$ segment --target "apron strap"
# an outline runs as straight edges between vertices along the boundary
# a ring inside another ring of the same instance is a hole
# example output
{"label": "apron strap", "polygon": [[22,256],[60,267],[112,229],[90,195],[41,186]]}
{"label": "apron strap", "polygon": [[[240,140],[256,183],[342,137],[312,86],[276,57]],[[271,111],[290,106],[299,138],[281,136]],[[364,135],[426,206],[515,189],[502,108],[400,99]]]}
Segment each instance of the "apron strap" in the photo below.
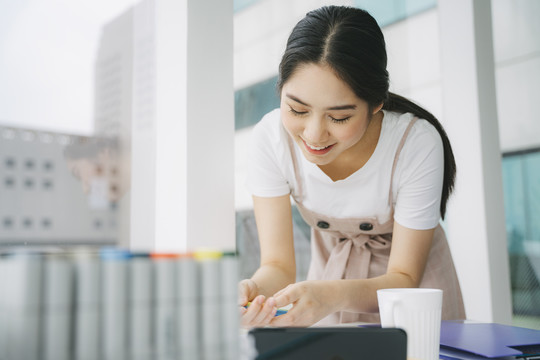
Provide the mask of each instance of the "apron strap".
{"label": "apron strap", "polygon": [[389,207],[393,209],[393,180],[396,167],[398,162],[399,156],[404,145],[407,137],[412,127],[418,119],[419,118],[415,116],[409,123],[403,135],[396,151],[392,167],[390,182],[390,186],[388,200],[389,198],[389,204],[388,202]]}
{"label": "apron strap", "polygon": [[296,156],[296,151],[294,151],[294,148],[295,144],[292,139],[292,138],[288,132],[287,133],[287,139],[289,146],[294,170],[294,174],[297,185],[296,197],[294,197],[296,202],[301,202],[303,194],[303,185],[301,179],[299,175],[299,169],[298,162]]}

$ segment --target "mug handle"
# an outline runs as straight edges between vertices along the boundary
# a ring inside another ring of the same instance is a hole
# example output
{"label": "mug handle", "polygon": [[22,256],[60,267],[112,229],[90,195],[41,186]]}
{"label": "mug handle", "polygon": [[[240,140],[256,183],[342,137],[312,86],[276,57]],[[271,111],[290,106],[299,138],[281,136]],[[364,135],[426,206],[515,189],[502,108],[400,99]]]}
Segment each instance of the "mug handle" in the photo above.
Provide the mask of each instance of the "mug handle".
{"label": "mug handle", "polygon": [[392,299],[387,301],[387,302],[380,311],[380,316],[382,320],[383,316],[385,319],[389,319],[390,321],[384,326],[387,327],[396,327],[396,311],[395,313],[396,307],[400,305],[401,301],[394,299]]}

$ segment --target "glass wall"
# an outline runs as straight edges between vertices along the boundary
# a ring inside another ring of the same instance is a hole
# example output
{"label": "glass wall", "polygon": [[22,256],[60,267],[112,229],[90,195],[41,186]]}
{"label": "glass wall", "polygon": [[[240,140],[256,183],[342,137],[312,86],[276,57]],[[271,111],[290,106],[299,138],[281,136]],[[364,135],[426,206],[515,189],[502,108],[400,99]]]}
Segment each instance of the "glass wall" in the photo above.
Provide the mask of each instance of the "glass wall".
{"label": "glass wall", "polygon": [[540,328],[540,224],[538,220],[540,216],[540,149],[532,149],[527,151],[504,154],[502,163],[503,167],[503,178],[506,224],[507,232],[514,317],[517,323]]}
{"label": "glass wall", "polygon": [[423,11],[436,7],[437,3],[437,0],[391,0],[385,1],[363,0],[355,0],[354,2],[355,6],[367,10],[377,21],[381,27],[383,27],[415,15]]}
{"label": "glass wall", "polygon": [[240,11],[261,0],[234,0],[234,12]]}
{"label": "glass wall", "polygon": [[262,118],[265,114],[278,107],[280,102],[277,92],[276,86],[277,80],[277,76],[262,81],[254,85],[235,91],[235,129],[239,130],[246,127],[252,126]]}

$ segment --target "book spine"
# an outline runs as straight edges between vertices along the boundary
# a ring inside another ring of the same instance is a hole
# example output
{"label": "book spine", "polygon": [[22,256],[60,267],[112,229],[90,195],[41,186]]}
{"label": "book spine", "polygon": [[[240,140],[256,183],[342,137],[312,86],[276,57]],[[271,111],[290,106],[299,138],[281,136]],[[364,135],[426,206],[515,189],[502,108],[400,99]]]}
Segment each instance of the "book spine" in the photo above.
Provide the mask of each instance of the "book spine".
{"label": "book spine", "polygon": [[100,360],[101,305],[101,271],[100,260],[96,257],[88,256],[90,257],[81,257],[74,260],[74,268],[76,281],[75,290],[75,307],[74,311],[75,315],[74,348],[74,360]]}
{"label": "book spine", "polygon": [[129,342],[130,346],[129,357],[130,360],[140,360],[155,359],[155,355],[153,351],[153,339],[152,335],[153,323],[153,293],[154,295],[152,264],[150,258],[146,256],[134,258],[130,261],[130,282],[128,303],[129,315],[131,322],[129,329]]}
{"label": "book spine", "polygon": [[202,342],[202,346],[203,352],[201,357],[205,360],[218,360],[222,358],[221,319],[221,308],[220,263],[220,259],[205,259],[199,261],[201,272],[201,285],[202,289],[201,293],[202,297],[201,308]]}
{"label": "book spine", "polygon": [[43,360],[71,360],[72,358],[70,351],[73,331],[71,331],[73,298],[73,268],[71,263],[67,259],[52,255],[45,258],[44,267],[44,298],[43,315],[44,329],[42,332],[44,349],[42,356]]}
{"label": "book spine", "polygon": [[177,263],[177,307],[178,341],[179,359],[201,359],[201,322],[200,305],[201,301],[200,288],[200,270],[196,261],[192,258],[180,258]]}
{"label": "book spine", "polygon": [[6,345],[6,359],[29,360],[39,360],[42,349],[41,339],[42,323],[41,305],[42,301],[42,273],[43,267],[41,258],[36,256],[14,255],[6,260],[5,269],[5,293],[4,304],[7,334],[5,339]]}
{"label": "book spine", "polygon": [[156,290],[155,291],[156,296],[155,305],[155,326],[154,331],[156,351],[156,360],[175,360],[177,351],[177,329],[175,309],[176,297],[176,285],[175,260],[167,258],[158,258],[153,260]]}
{"label": "book spine", "polygon": [[239,327],[238,294],[238,284],[239,278],[237,257],[231,256],[224,256],[221,261],[220,279],[222,296],[221,307],[222,342],[223,354],[224,360],[235,360],[239,358]]}
{"label": "book spine", "polygon": [[103,308],[101,322],[102,327],[101,330],[102,360],[127,360],[127,330],[129,325],[127,315],[128,271],[127,273],[128,258],[124,257],[120,254],[109,254],[102,259],[102,304]]}

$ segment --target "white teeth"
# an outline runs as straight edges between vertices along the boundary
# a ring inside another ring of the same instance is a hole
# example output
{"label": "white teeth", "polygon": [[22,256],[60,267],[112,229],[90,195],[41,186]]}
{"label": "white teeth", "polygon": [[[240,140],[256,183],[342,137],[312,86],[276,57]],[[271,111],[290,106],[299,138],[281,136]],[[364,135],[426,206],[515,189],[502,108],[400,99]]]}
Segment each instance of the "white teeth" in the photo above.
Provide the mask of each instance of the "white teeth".
{"label": "white teeth", "polygon": [[321,147],[316,147],[311,145],[306,142],[306,143],[308,146],[310,148],[314,150],[322,150],[328,147],[329,146]]}

